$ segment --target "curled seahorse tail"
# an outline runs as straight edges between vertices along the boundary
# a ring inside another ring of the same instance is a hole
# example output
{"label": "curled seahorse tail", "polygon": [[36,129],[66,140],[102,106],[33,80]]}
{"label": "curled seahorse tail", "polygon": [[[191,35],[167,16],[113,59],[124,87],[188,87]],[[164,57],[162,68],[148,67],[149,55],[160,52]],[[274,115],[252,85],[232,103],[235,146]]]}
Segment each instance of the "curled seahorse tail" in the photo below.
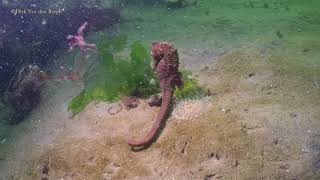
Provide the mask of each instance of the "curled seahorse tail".
{"label": "curled seahorse tail", "polygon": [[160,111],[155,122],[154,123],[150,131],[147,136],[143,139],[139,141],[131,140],[128,141],[128,144],[133,147],[139,147],[149,145],[153,141],[156,136],[157,133],[165,119],[168,111],[173,93],[173,89],[171,88],[169,88],[165,90],[162,97],[162,103],[160,109]]}

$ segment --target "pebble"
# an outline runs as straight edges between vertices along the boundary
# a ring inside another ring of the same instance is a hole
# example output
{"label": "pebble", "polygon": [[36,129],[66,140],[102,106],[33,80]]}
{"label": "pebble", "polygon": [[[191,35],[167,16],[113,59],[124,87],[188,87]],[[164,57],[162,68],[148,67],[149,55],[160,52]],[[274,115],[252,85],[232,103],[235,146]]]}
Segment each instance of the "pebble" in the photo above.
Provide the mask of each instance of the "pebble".
{"label": "pebble", "polygon": [[3,140],[2,138],[1,144],[5,143],[7,139],[5,137]]}
{"label": "pebble", "polygon": [[200,51],[196,49],[192,49],[193,52],[198,52]]}
{"label": "pebble", "polygon": [[239,165],[239,161],[237,160],[235,160],[232,165],[234,166],[232,167],[237,167]]}
{"label": "pebble", "polygon": [[207,71],[209,68],[209,66],[207,65],[202,65],[202,67],[201,71]]}
{"label": "pebble", "polygon": [[252,72],[248,74],[249,79],[250,78],[254,76],[255,74],[255,72]]}
{"label": "pebble", "polygon": [[222,108],[221,111],[227,113],[228,113],[232,110],[228,108],[229,109]]}

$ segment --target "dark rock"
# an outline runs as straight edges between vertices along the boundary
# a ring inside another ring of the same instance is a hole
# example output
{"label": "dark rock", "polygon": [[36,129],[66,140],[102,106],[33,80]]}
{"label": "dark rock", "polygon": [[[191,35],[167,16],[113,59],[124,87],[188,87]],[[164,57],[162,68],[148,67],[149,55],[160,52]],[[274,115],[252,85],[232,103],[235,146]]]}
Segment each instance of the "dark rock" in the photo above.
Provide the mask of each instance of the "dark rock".
{"label": "dark rock", "polygon": [[33,108],[37,106],[40,100],[40,92],[43,82],[41,79],[41,72],[39,67],[30,65],[31,66],[26,66],[22,67],[18,73],[10,80],[9,85],[7,89],[4,94],[4,103],[14,111],[13,116],[8,118],[5,123],[11,124],[15,124],[21,121]]}
{"label": "dark rock", "polygon": [[205,174],[204,180],[209,180],[213,178],[215,178],[213,177],[217,175],[214,173],[210,173],[206,175]]}
{"label": "dark rock", "polygon": [[42,174],[47,175],[48,175],[49,171],[49,166],[46,164],[44,164],[42,170]]}
{"label": "dark rock", "polygon": [[239,161],[237,160],[235,160],[232,165],[233,167],[237,167],[239,165]]}
{"label": "dark rock", "polygon": [[162,99],[161,94],[155,94],[151,96],[145,101],[149,104],[149,106],[153,107],[154,106],[160,106],[162,101]]}
{"label": "dark rock", "polygon": [[252,72],[248,74],[249,79],[250,78],[254,76],[255,76],[255,72]]}

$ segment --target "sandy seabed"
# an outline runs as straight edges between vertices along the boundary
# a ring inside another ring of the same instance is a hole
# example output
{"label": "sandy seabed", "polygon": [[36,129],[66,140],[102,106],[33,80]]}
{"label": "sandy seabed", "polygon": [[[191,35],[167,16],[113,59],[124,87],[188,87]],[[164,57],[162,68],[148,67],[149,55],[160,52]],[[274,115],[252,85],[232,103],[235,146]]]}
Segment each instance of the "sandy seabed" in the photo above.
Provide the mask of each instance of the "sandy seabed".
{"label": "sandy seabed", "polygon": [[[319,175],[319,133],[315,127],[319,127],[319,106],[315,106],[319,101],[319,90],[310,82],[304,81],[294,76],[286,76],[269,63],[263,61],[255,56],[249,56],[239,49],[217,58],[204,69],[195,70],[194,74],[201,84],[207,86],[212,96],[197,100],[188,100],[177,102],[157,141],[148,148],[140,151],[133,151],[127,144],[127,139],[143,137],[148,131],[160,108],[150,107],[142,100],[137,108],[128,111],[124,109],[114,115],[110,115],[107,110],[111,107],[118,108],[118,102],[113,104],[100,102],[92,103],[82,112],[74,116],[67,112],[68,101],[80,91],[78,86],[66,82],[62,83],[49,83],[47,87],[51,94],[31,115],[28,119],[16,128],[19,135],[13,139],[8,139],[9,146],[6,151],[2,151],[1,157],[5,157],[1,162],[2,179],[38,179],[46,177],[50,179],[231,179],[317,179]],[[183,64],[187,64],[194,59],[199,59],[204,56],[199,52],[193,52],[192,56],[181,54],[181,60]],[[44,174],[44,168],[49,169]]]}

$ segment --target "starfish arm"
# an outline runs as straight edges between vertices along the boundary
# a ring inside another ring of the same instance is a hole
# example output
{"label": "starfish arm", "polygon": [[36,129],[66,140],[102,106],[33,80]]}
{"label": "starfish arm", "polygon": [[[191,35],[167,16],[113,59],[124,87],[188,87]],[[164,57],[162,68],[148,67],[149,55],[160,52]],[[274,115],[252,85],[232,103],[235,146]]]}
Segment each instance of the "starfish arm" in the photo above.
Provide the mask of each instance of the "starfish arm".
{"label": "starfish arm", "polygon": [[83,36],[84,34],[84,30],[88,24],[89,23],[85,22],[79,27],[77,34],[78,33],[79,36]]}
{"label": "starfish arm", "polygon": [[74,39],[76,37],[73,35],[69,35],[65,38],[68,40]]}

